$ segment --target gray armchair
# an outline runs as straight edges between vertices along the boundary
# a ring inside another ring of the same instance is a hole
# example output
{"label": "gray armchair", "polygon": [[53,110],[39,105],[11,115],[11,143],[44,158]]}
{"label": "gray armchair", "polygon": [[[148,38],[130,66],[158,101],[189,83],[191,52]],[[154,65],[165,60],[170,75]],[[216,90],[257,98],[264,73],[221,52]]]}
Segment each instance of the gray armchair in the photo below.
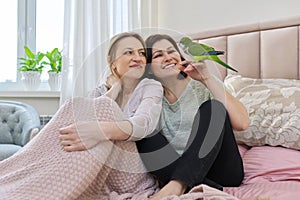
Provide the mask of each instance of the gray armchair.
{"label": "gray armchair", "polygon": [[12,155],[22,148],[30,139],[31,135],[35,134],[39,131],[40,127],[40,120],[38,112],[31,106],[27,104],[21,102],[7,101],[0,101],[0,161]]}

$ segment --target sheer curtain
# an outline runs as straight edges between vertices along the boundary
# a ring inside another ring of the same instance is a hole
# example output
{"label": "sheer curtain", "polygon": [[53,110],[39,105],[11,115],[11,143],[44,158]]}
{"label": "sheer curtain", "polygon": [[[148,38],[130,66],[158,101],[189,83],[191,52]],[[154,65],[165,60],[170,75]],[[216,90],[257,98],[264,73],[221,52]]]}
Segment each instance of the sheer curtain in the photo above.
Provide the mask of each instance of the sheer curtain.
{"label": "sheer curtain", "polygon": [[133,31],[138,32],[145,27],[153,27],[157,26],[156,16],[152,16],[151,13],[156,10],[157,0],[152,1],[134,0],[65,0],[64,35],[63,60],[62,83],[60,103],[62,104],[66,99],[78,96],[86,96],[88,92],[94,88],[103,80],[105,75],[108,71],[108,66],[106,62],[106,57],[108,42],[111,37],[118,33],[126,31]]}

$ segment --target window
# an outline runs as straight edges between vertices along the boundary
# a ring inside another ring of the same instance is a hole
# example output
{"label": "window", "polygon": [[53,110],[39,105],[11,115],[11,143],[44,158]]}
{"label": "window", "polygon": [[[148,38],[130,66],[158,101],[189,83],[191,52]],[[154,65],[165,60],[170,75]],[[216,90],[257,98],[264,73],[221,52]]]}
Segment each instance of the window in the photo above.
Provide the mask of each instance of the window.
{"label": "window", "polygon": [[[0,76],[0,90],[22,90],[21,79],[20,75],[17,71],[18,64],[19,62],[18,57],[24,57],[24,45],[28,45],[33,52],[39,51],[43,52],[50,51],[56,47],[62,50],[63,46],[63,24],[64,18],[63,14],[64,10],[64,0],[7,0],[5,1],[0,1],[0,23],[1,27],[7,27],[1,31],[0,43],[3,44],[0,50],[1,63],[0,68],[1,71]],[[47,81],[48,77],[47,72],[43,72],[42,76],[43,82]],[[45,87],[41,87],[39,88],[46,89]]]}
{"label": "window", "polygon": [[[64,0],[37,0],[36,13],[36,51],[45,52],[50,51],[57,47],[61,51],[63,48],[63,27],[64,15],[63,17],[64,9]],[[48,75],[45,71],[42,75],[42,80],[48,80]]]}
{"label": "window", "polygon": [[0,44],[2,44],[0,50],[1,63],[0,68],[1,73],[0,74],[0,82],[15,82],[17,78],[16,68],[17,64],[17,41],[18,37],[17,24],[18,19],[17,18],[17,0],[11,1],[0,1],[0,21],[1,27],[6,27],[1,30]]}

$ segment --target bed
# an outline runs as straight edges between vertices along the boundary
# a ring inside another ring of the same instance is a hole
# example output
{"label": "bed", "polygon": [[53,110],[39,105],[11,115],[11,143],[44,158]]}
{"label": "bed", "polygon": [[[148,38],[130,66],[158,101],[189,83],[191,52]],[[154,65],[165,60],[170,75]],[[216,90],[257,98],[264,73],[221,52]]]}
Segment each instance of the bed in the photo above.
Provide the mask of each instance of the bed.
{"label": "bed", "polygon": [[247,131],[235,132],[235,134],[244,163],[245,177],[240,187],[223,188],[225,192],[241,199],[250,199],[295,200],[300,198],[300,83],[300,15],[280,20],[243,25],[201,32],[189,35],[195,40],[212,46],[219,50],[223,50],[227,53],[220,58],[237,69],[238,73],[228,71],[221,66],[217,66],[217,75],[224,83],[228,90],[242,102],[247,107],[251,119],[251,123]]}

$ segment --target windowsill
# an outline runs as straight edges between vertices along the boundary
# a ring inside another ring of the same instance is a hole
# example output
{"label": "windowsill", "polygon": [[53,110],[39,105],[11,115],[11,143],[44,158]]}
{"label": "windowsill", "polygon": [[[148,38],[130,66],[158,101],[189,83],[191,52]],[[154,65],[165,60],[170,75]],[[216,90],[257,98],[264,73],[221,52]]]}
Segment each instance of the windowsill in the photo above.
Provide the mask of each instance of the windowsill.
{"label": "windowsill", "polygon": [[33,97],[50,98],[59,98],[60,96],[60,91],[1,91],[0,93],[0,97]]}
{"label": "windowsill", "polygon": [[49,87],[48,83],[42,82],[38,90],[34,91],[28,91],[24,90],[24,88],[22,84],[14,83],[0,83],[0,97],[27,97],[32,98],[30,97],[37,98],[59,98],[60,96],[60,91],[51,91]]}

